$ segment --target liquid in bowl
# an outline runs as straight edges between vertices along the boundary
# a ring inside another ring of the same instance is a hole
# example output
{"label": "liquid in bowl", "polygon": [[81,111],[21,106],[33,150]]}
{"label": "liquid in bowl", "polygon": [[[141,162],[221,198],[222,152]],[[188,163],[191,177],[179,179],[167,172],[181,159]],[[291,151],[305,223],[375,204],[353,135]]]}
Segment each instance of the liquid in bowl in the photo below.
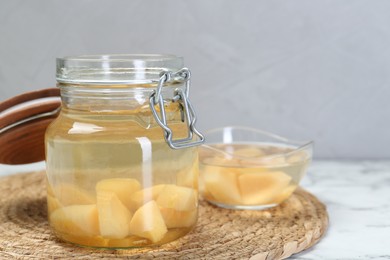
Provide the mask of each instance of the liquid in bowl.
{"label": "liquid in bowl", "polygon": [[213,144],[201,146],[200,151],[200,188],[203,198],[209,202],[221,207],[235,209],[263,209],[276,206],[288,198],[298,186],[301,179],[304,175],[311,158],[310,152],[305,150],[298,150],[294,147],[289,145],[278,143],[260,142],[258,143],[245,143]]}

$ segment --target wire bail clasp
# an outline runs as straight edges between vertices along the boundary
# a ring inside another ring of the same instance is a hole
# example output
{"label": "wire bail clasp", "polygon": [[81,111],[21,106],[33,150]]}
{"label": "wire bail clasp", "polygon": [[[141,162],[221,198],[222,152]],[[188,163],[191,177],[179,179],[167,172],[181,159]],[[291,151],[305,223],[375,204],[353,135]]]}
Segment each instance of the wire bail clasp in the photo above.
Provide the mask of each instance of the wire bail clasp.
{"label": "wire bail clasp", "polygon": [[[195,127],[196,119],[196,115],[192,105],[188,97],[189,96],[190,80],[191,75],[189,69],[183,68],[177,72],[165,71],[160,74],[160,78],[156,90],[153,90],[150,96],[150,108],[156,121],[164,131],[164,137],[168,145],[173,149],[178,149],[192,147],[200,145],[204,142],[205,138]],[[175,89],[174,93],[173,102],[179,102],[181,108],[182,120],[186,122],[188,133],[186,138],[173,140],[173,133],[167,123],[166,114],[164,106],[164,100],[162,94],[162,89],[166,83],[171,81],[182,82],[186,83],[184,91],[180,88]],[[157,104],[160,110],[160,116],[155,107]]]}

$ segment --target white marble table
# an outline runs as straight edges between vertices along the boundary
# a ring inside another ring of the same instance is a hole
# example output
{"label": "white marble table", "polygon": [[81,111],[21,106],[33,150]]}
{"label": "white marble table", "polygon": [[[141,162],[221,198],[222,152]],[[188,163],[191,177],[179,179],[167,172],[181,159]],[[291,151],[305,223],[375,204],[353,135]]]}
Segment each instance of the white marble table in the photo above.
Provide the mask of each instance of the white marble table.
{"label": "white marble table", "polygon": [[303,187],[318,197],[322,202],[326,204],[330,220],[330,224],[326,236],[315,246],[309,250],[295,256],[291,259],[317,259],[390,259],[390,161],[352,161],[346,162],[324,161],[315,161],[310,168],[308,174],[302,182]]}
{"label": "white marble table", "polygon": [[[325,259],[390,259],[390,160],[388,161],[351,161],[347,162],[327,161],[314,161],[311,166],[307,175],[304,179],[301,186],[314,194],[327,205],[330,221],[329,229],[325,237],[315,246],[311,249],[294,256],[290,259],[310,260]],[[0,165],[0,176],[36,169],[41,169],[45,166],[41,163],[33,165],[18,167]]]}

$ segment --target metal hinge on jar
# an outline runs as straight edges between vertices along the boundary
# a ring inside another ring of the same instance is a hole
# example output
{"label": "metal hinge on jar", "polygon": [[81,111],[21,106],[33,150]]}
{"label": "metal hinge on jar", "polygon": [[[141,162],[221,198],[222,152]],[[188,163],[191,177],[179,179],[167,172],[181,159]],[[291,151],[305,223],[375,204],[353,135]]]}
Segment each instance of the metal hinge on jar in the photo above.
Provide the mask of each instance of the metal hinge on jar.
{"label": "metal hinge on jar", "polygon": [[[156,121],[164,131],[164,137],[168,145],[173,149],[178,149],[196,146],[204,143],[204,137],[195,127],[196,115],[192,105],[188,97],[189,96],[190,80],[191,75],[189,70],[186,67],[176,72],[168,71],[162,72],[156,90],[153,91],[150,96],[150,107]],[[165,83],[175,80],[173,81],[180,82],[186,83],[184,91],[180,88],[175,89],[174,93],[173,102],[179,102],[181,106],[182,119],[186,122],[188,133],[186,138],[173,140],[173,132],[167,124],[166,114],[164,106],[164,99],[162,95],[162,89]],[[160,115],[157,113],[155,106],[158,105],[160,110]]]}

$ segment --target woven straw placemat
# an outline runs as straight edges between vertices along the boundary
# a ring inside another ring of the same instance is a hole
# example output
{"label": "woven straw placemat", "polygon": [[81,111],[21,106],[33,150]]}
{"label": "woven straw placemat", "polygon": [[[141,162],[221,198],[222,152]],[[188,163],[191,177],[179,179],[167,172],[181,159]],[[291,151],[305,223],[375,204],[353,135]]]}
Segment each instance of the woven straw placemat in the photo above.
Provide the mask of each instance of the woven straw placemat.
{"label": "woven straw placemat", "polygon": [[309,248],[319,241],[327,228],[328,222],[328,217],[325,206],[312,195],[302,189],[298,189],[287,201],[275,208],[262,211],[237,211],[218,208],[203,201],[200,202],[200,214],[197,226],[190,234],[176,241],[157,248],[121,250],[102,250],[81,248],[59,241],[51,232],[47,221],[44,173],[40,172],[22,174],[0,178],[0,259],[109,259],[116,258],[139,259],[254,259],[282,259]]}

